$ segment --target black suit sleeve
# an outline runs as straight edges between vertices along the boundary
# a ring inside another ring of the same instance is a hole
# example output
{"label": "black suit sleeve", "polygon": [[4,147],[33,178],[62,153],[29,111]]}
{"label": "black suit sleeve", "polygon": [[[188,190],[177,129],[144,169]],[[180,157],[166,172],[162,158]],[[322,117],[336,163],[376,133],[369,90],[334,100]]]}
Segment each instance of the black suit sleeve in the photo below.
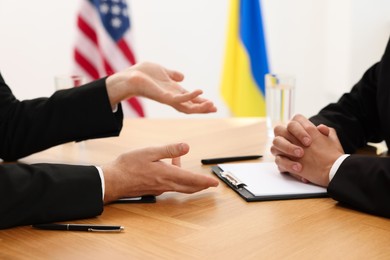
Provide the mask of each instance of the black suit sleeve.
{"label": "black suit sleeve", "polygon": [[383,140],[383,136],[380,131],[381,127],[377,109],[377,77],[380,70],[380,65],[378,62],[366,72],[363,77],[353,88],[350,92],[343,95],[337,103],[332,103],[324,108],[315,116],[309,119],[316,125],[323,124],[335,128],[343,148],[346,153],[353,153],[359,148],[365,146],[369,142],[379,142]]}
{"label": "black suit sleeve", "polygon": [[74,141],[118,135],[122,127],[123,114],[119,104],[119,111],[113,114],[106,90],[105,79],[101,79],[88,84],[81,87],[58,91],[48,98],[41,98],[30,100],[20,101],[16,99],[0,74],[0,158],[8,161],[12,161],[59,144]]}
{"label": "black suit sleeve", "polygon": [[[390,94],[389,88],[390,84],[390,42],[380,62],[374,65],[364,74],[362,78],[353,88],[350,93],[344,94],[337,103],[331,104],[322,109],[318,114],[310,119],[317,125],[322,124],[335,128],[345,153],[354,153],[358,148],[366,146],[367,142],[379,142],[385,140],[389,145],[390,137],[390,126],[389,122],[390,114],[389,98]],[[390,158],[386,158],[373,156],[351,155],[340,166],[328,187],[328,194],[336,200],[360,210],[373,214],[390,217]]]}
{"label": "black suit sleeve", "polygon": [[19,164],[5,164],[0,166],[0,229],[21,225],[51,222],[93,217],[100,214],[103,210],[103,204],[101,182],[97,169],[93,166],[79,166],[52,164],[37,164],[33,165]]}
{"label": "black suit sleeve", "polygon": [[331,197],[343,203],[358,209],[372,214],[379,215],[390,218],[390,158],[382,157],[355,155],[352,155],[344,160],[328,187],[328,192]]}
{"label": "black suit sleeve", "polygon": [[[98,80],[84,86],[55,92],[51,97],[20,101],[16,99],[0,74],[0,158],[11,161],[65,142],[118,135],[122,127],[123,114],[120,105],[117,113],[113,113],[109,101],[106,89],[105,79]],[[102,189],[101,182],[97,169],[93,166],[81,166],[50,164],[40,164],[30,165],[13,163],[0,165],[0,228],[7,228],[15,226],[92,217],[101,214],[103,207]]]}

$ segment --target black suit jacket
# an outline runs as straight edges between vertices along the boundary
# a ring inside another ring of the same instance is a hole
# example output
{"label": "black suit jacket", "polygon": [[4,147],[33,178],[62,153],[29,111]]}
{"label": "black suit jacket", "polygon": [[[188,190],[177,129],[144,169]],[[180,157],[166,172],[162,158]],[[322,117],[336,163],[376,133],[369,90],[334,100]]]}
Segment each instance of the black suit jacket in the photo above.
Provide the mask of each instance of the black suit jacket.
{"label": "black suit jacket", "polygon": [[[81,87],[56,92],[49,98],[41,98],[32,100],[20,101],[16,99],[0,74],[0,157],[5,161],[13,161],[28,155],[65,142],[118,135],[122,127],[123,114],[120,105],[117,113],[112,113],[106,90],[105,79],[99,80]],[[50,164],[39,164],[29,165],[18,163],[2,163],[0,167],[0,229],[14,226],[92,217],[101,214],[103,209],[101,181],[95,166],[85,166]]]}
{"label": "black suit jacket", "polygon": [[[342,145],[346,153],[354,153],[356,149],[365,146],[367,142],[378,142],[385,140],[390,148],[390,40],[381,60],[366,71],[361,80],[352,88],[351,92],[343,95],[338,102],[327,106],[311,119],[317,125],[321,123],[335,128]],[[328,192],[331,197],[350,206],[369,213],[383,216],[390,217],[390,158],[356,155],[351,155],[342,164],[328,187]]]}

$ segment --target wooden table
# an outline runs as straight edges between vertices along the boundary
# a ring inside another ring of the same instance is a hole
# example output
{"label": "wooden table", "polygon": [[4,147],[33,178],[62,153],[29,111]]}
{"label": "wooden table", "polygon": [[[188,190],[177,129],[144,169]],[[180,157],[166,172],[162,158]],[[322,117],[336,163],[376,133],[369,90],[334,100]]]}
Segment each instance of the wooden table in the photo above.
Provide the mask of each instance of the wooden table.
{"label": "wooden table", "polygon": [[[125,226],[125,232],[115,234],[83,232],[49,231],[35,230],[28,226],[0,231],[0,259],[258,259],[390,259],[390,220],[366,214],[340,206],[333,200],[329,198],[260,202],[247,203],[223,183],[216,187],[192,195],[169,193],[159,196],[155,204],[114,204],[105,207],[104,213],[97,218],[75,221],[75,223],[108,224],[116,224]],[[177,142],[188,142],[191,147],[190,153],[182,159],[182,166],[193,171],[213,176],[208,166],[201,166],[200,158],[222,156],[252,154],[260,153],[265,155],[263,161],[268,161],[273,159],[269,152],[269,142],[265,129],[265,122],[261,119],[131,119],[125,121],[125,125],[120,137],[66,144],[45,151],[21,160],[28,163],[43,162],[58,162],[84,164],[98,164],[109,161],[125,151],[140,147]]]}

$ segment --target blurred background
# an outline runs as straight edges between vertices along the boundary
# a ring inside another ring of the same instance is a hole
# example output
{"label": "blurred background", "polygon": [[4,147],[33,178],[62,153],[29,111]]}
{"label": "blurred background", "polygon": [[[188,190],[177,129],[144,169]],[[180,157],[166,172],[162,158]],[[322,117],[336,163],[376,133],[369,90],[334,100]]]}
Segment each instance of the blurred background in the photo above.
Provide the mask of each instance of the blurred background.
{"label": "blurred background", "polygon": [[[380,59],[389,38],[390,26],[390,0],[262,0],[261,3],[270,72],[292,74],[297,78],[295,111],[308,116],[312,115],[329,102],[336,101],[341,94],[349,90],[367,68]],[[204,96],[214,101],[220,111],[209,115],[193,115],[189,117],[227,117],[231,116],[220,95],[221,74],[223,67],[228,18],[229,0],[128,0],[133,36],[133,48],[137,61],[152,61],[183,72],[186,76],[183,86],[189,90],[199,88],[204,89]],[[75,38],[77,13],[81,0],[53,1],[48,0],[26,1],[0,0],[0,25],[1,29],[0,56],[0,72],[19,100],[51,95],[54,90],[54,79],[56,75],[71,73],[73,60],[72,56]],[[141,100],[148,118],[168,118],[189,116],[177,112],[170,108],[148,100]]]}

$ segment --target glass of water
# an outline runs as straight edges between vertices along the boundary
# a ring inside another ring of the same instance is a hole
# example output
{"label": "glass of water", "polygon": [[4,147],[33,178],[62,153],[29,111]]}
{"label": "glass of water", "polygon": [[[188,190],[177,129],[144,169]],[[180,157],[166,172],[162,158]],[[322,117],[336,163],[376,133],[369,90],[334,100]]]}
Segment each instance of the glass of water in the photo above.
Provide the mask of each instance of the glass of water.
{"label": "glass of water", "polygon": [[267,127],[269,136],[273,136],[273,130],[276,125],[286,125],[287,123],[292,117],[294,113],[295,89],[295,77],[290,75],[278,74],[265,74],[266,98],[266,107]]}
{"label": "glass of water", "polygon": [[57,75],[59,76],[55,76],[54,81],[55,79],[55,90],[59,90],[71,88],[80,86],[86,83],[86,80],[84,76],[78,75]]}

